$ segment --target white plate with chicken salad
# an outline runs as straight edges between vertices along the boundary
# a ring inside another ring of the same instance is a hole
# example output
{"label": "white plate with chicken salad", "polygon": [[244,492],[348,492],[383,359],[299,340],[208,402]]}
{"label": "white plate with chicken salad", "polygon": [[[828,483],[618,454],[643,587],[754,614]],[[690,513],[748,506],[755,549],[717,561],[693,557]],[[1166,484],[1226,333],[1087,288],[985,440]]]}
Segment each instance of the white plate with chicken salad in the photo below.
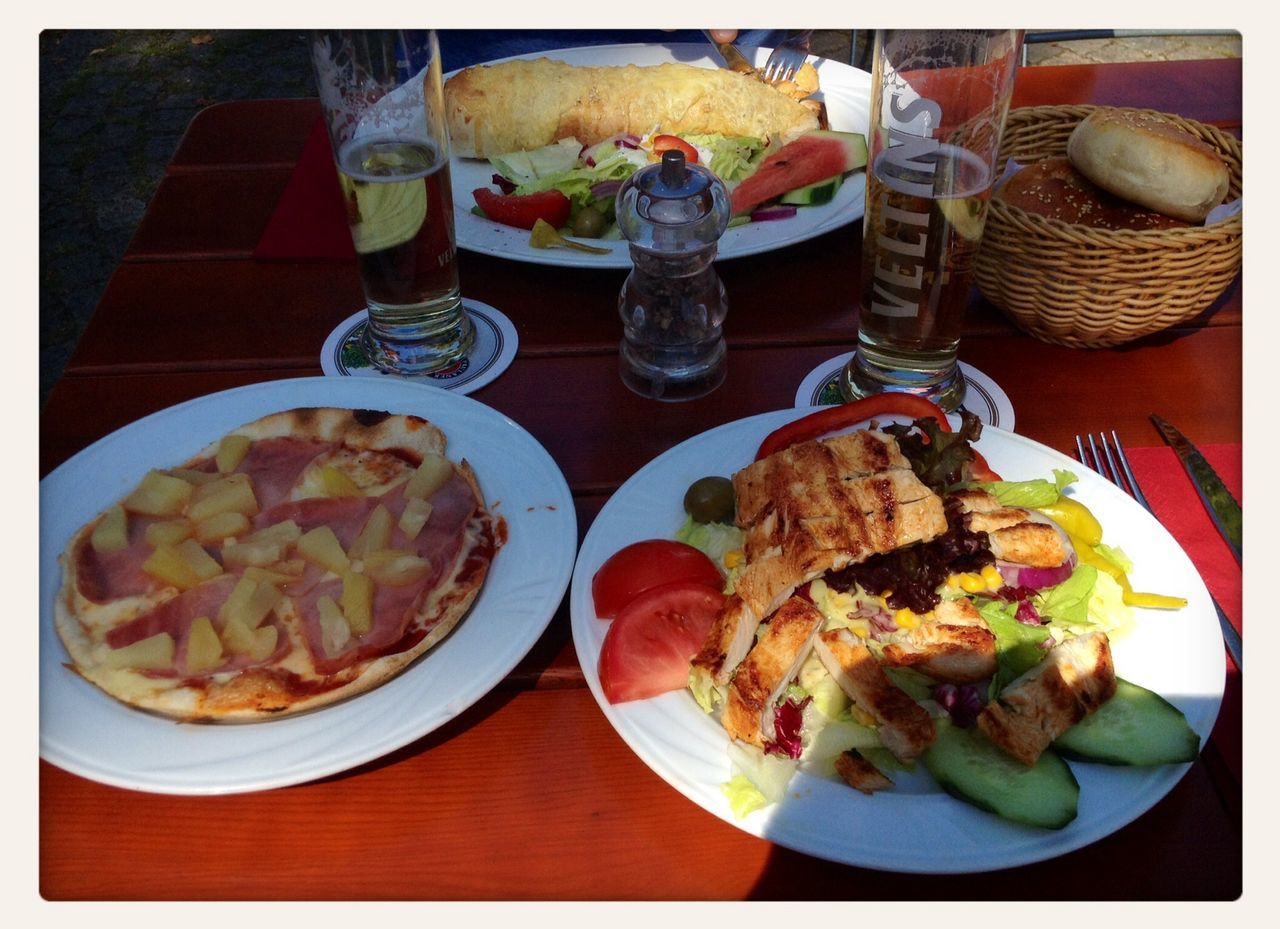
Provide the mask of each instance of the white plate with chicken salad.
{"label": "white plate with chicken salad", "polygon": [[1019,866],[1072,852],[1125,826],[1159,801],[1194,763],[1218,716],[1226,664],[1209,593],[1183,549],[1155,519],[1118,488],[1072,459],[1020,436],[951,414],[944,428],[917,406],[881,405],[854,423],[849,409],[826,407],[768,413],[726,424],[676,446],[635,473],[604,506],[580,548],[570,598],[574,642],[587,682],[609,721],[645,764],[694,803],[742,830],[797,851],[849,865],[914,873],[967,873]]}
{"label": "white plate with chicken salad", "polygon": [[[661,148],[673,144],[660,125],[648,132],[621,134],[589,146],[569,138],[533,150],[480,157],[460,157],[457,142],[450,160],[457,246],[475,252],[542,265],[599,268],[630,268],[629,248],[614,220],[615,189],[638,168],[659,160]],[[850,224],[863,216],[865,195],[865,134],[868,126],[870,75],[849,65],[810,56],[820,87],[809,99],[823,104],[831,132],[819,131],[816,137],[845,148],[844,173],[774,197],[731,220],[718,245],[719,259],[748,256],[796,244]],[[707,69],[723,68],[710,45],[673,43],[661,45],[642,44],[570,48],[514,56],[487,64],[547,58],[582,67],[680,63]],[[758,138],[687,135],[684,151],[692,151],[733,189],[781,146]],[[570,214],[551,217],[562,238],[552,245],[534,245],[531,230],[491,219],[478,202],[476,190],[494,215],[505,213],[508,222],[521,222],[530,204],[514,200],[561,190],[571,203]],[[771,49],[744,50],[762,68]]]}

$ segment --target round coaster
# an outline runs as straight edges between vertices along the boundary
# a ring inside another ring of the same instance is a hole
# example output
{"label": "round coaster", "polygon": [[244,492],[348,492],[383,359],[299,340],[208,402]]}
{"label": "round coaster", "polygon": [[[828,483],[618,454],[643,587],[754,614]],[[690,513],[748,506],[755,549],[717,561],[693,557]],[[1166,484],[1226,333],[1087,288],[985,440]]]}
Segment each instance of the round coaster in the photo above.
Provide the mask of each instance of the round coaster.
{"label": "round coaster", "polygon": [[514,326],[509,318],[491,306],[464,297],[463,304],[475,327],[475,338],[469,353],[450,368],[428,374],[409,376],[389,374],[374,367],[361,346],[361,337],[367,322],[366,310],[362,309],[339,324],[326,339],[321,354],[321,364],[324,374],[330,376],[387,377],[426,384],[468,394],[490,383],[509,366],[517,351],[518,337]]}
{"label": "round coaster", "polygon": [[[1008,431],[1014,431],[1014,411],[1008,396],[991,378],[965,362],[959,363],[968,385],[962,409],[974,413],[985,424]],[[829,360],[815,368],[802,382],[796,394],[795,403],[797,407],[832,405],[842,402],[838,387],[840,374],[854,352],[849,352]]]}

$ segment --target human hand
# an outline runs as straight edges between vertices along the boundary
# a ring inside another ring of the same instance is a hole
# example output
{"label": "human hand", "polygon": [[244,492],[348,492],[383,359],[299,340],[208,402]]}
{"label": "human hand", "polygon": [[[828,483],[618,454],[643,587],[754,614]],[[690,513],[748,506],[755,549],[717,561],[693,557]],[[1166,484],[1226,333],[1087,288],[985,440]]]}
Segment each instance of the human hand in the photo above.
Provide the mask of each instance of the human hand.
{"label": "human hand", "polygon": [[738,30],[716,30],[707,30],[713,41],[720,43],[726,43],[733,42],[738,34]]}

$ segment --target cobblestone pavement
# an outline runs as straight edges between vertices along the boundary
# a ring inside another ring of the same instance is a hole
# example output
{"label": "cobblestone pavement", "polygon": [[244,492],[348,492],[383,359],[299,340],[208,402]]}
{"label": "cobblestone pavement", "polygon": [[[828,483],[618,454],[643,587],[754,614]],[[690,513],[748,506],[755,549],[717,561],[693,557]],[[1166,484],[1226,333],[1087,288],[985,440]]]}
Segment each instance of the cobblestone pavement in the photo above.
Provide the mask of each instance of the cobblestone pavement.
{"label": "cobblestone pavement", "polygon": [[[40,34],[40,402],[42,407],[122,256],[189,121],[205,106],[226,100],[314,95],[304,32],[287,30],[147,31],[48,30]],[[1064,64],[1169,58],[1241,57],[1240,36],[1156,37],[1029,44],[1029,64]],[[832,30],[815,33],[812,50],[837,60],[851,61],[853,50],[864,48],[867,33]]]}

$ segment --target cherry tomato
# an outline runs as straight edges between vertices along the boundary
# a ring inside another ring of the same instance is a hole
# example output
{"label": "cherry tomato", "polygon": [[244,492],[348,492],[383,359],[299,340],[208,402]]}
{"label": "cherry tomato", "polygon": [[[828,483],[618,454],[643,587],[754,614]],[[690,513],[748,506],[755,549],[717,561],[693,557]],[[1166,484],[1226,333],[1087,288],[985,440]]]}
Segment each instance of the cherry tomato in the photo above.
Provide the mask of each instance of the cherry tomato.
{"label": "cherry tomato", "polygon": [[599,678],[606,697],[612,704],[648,698],[687,686],[691,659],[700,649],[726,598],[718,589],[694,582],[676,582],[651,588],[634,599],[623,608],[606,633],[598,663]]}
{"label": "cherry tomato", "polygon": [[673,149],[683,152],[687,164],[698,164],[698,154],[696,148],[678,136],[663,134],[654,137],[652,141],[652,149],[655,154],[661,156],[663,152]]}
{"label": "cherry tomato", "polygon": [[[754,460],[758,461],[793,445],[818,438],[831,432],[851,426],[878,416],[895,415],[907,416],[914,419],[933,418],[942,432],[952,432],[944,410],[927,399],[913,394],[893,392],[886,393],[827,407],[780,427],[768,435],[760,445]],[[992,470],[981,453],[975,449],[971,475],[975,481],[988,482],[1001,480],[999,475]]]}
{"label": "cherry tomato", "polygon": [[604,562],[592,578],[592,596],[597,615],[602,619],[614,618],[631,601],[646,590],[671,582],[688,581],[718,589],[723,585],[723,578],[717,567],[706,554],[687,544],[672,540],[654,539],[634,543],[621,549]]}
{"label": "cherry tomato", "polygon": [[549,190],[527,195],[499,194],[485,188],[478,188],[472,192],[476,202],[487,217],[502,224],[524,229],[532,229],[537,219],[542,219],[557,228],[564,225],[569,219],[571,208],[570,200],[558,190]]}

